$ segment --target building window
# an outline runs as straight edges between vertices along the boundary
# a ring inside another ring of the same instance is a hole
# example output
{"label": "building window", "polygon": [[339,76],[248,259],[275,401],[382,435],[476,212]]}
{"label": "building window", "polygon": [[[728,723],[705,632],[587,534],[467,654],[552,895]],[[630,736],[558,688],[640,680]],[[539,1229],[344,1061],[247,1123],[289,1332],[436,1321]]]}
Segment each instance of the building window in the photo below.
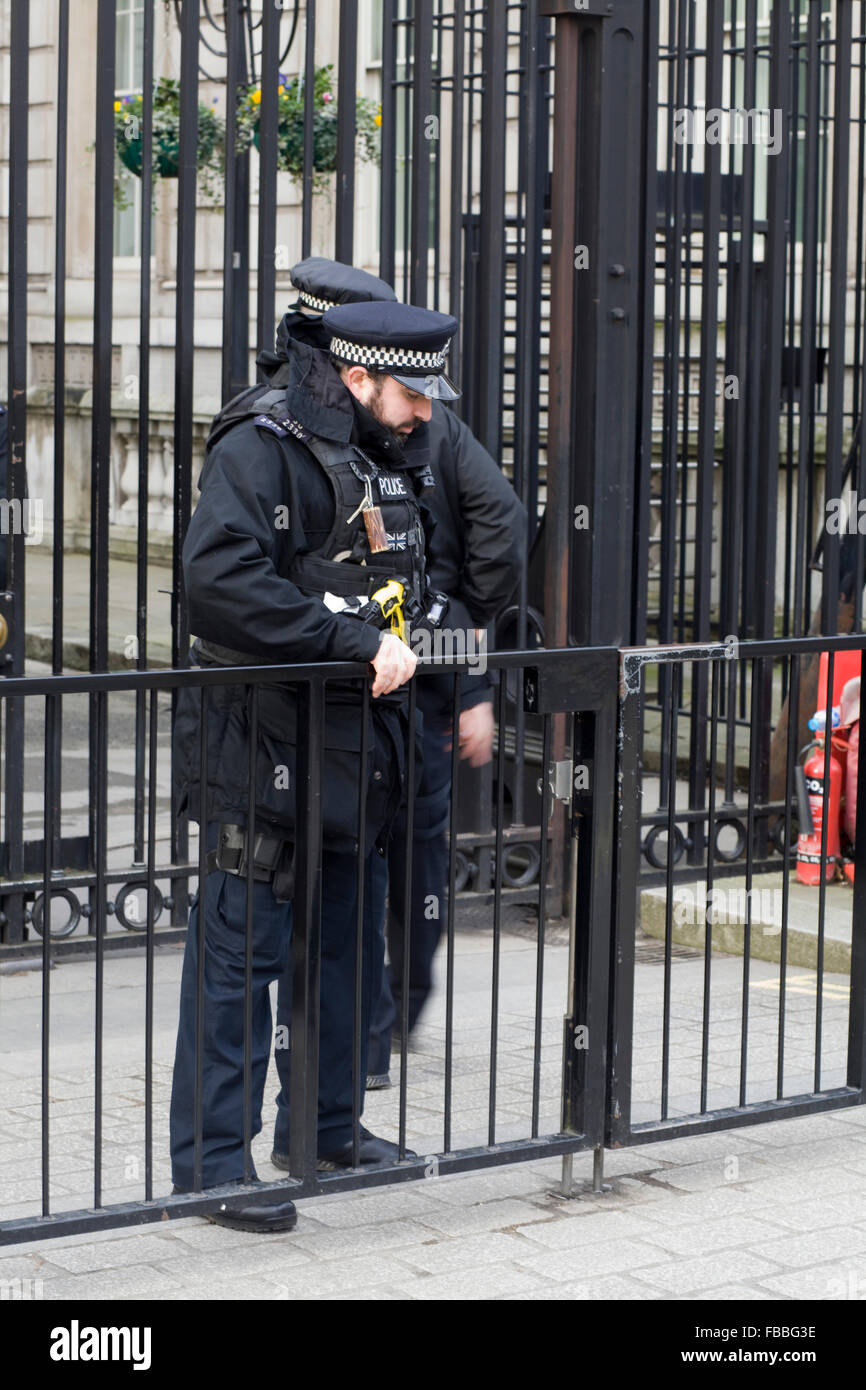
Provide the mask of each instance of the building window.
{"label": "building window", "polygon": [[[116,97],[142,92],[144,5],[144,0],[116,0]],[[131,206],[124,209],[114,209],[114,256],[119,257],[141,257],[141,180],[130,174],[125,185]],[[115,161],[119,168],[123,168],[115,151]]]}

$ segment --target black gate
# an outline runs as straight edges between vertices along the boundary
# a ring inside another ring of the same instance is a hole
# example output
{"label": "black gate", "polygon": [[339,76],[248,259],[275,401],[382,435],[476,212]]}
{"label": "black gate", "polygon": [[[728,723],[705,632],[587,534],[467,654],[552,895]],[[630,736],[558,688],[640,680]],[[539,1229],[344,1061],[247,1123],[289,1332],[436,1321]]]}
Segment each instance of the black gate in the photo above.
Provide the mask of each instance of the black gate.
{"label": "black gate", "polygon": [[[58,0],[52,42],[57,139],[52,152],[33,147],[29,3],[15,0],[9,45],[8,386],[7,569],[0,604],[5,663],[0,951],[21,961],[37,947],[44,973],[62,951],[93,953],[99,994],[106,950],[180,940],[197,865],[171,796],[167,738],[189,637],[180,561],[206,425],[215,408],[251,379],[254,353],[271,345],[287,265],[318,248],[349,262],[366,256],[404,299],[453,311],[462,322],[454,362],[467,423],[508,472],[530,515],[531,550],[515,608],[501,620],[502,670],[529,665],[533,647],[642,648],[625,654],[615,858],[617,967],[610,1018],[610,1141],[861,1099],[863,1059],[863,954],[853,935],[843,1072],[822,1065],[827,886],[821,883],[816,934],[812,1086],[790,1094],[787,1060],[789,880],[802,809],[794,772],[811,714],[836,697],[819,652],[860,649],[862,602],[865,569],[859,501],[866,338],[866,0],[338,0],[258,6],[97,0],[87,33],[71,33],[69,0]],[[611,880],[576,854],[562,815],[546,835],[550,798],[584,737],[611,757],[606,718],[570,689],[544,708],[581,716],[540,721],[511,678],[499,686],[499,767],[461,787],[452,832],[453,881],[498,913],[506,896],[583,912]],[[775,1076],[755,1092],[750,1071],[752,898],[745,901],[736,1086],[727,1101],[713,1093],[713,933],[683,946],[675,934],[675,888],[776,875],[784,899]],[[644,916],[660,891],[663,952],[658,1113],[635,1112],[631,1024],[635,903]],[[671,999],[680,949],[703,953],[697,1092],[672,1089]],[[125,267],[114,260],[122,231],[114,205],[124,101],[137,111],[139,181]],[[599,1141],[604,1057],[566,1054],[567,1095],[585,1092],[593,1120],[571,1120],[562,1151]],[[329,33],[336,112],[329,156],[316,144],[317,71]],[[93,113],[94,189],[82,215],[79,148],[70,142],[81,108]],[[573,1027],[603,978],[598,936],[574,974]],[[279,87],[300,81],[303,138],[288,158]],[[119,643],[111,598],[124,554],[133,556],[129,629]],[[225,146],[214,222],[205,227],[199,203],[210,154]],[[28,503],[43,505],[51,536],[42,569],[27,545]],[[32,226],[36,155],[54,159],[41,229]],[[91,273],[72,295],[83,249],[68,238],[83,214],[91,233]],[[178,77],[167,147],[156,76]],[[373,192],[356,141],[366,128],[380,162]],[[200,335],[204,296],[211,296],[213,355]],[[67,305],[87,301],[93,322],[82,335]],[[42,633],[29,620],[42,590],[50,595]],[[53,292],[53,313],[35,312],[35,289]],[[160,562],[169,603],[157,616]],[[33,659],[50,662],[51,676],[28,674]],[[288,173],[298,198],[277,197]],[[855,855],[857,905],[866,879]],[[152,221],[155,194],[170,214]],[[365,186],[376,211],[359,212]],[[88,678],[63,674],[76,660]]]}
{"label": "black gate", "polygon": [[[0,1244],[216,1211],[226,1190],[202,1190],[205,938],[201,911],[195,990],[195,1192],[169,1197],[167,1075],[173,1055],[178,980],[161,977],[163,934],[155,930],[159,907],[181,873],[196,878],[200,902],[212,889],[203,834],[189,864],[167,863],[161,853],[169,807],[163,788],[169,756],[169,698],[185,686],[201,689],[204,735],[193,755],[207,784],[207,709],[222,687],[243,680],[251,730],[250,767],[237,771],[254,797],[259,690],[277,677],[297,691],[296,835],[291,960],[290,1088],[292,1112],[289,1181],[263,1181],[255,1191],[302,1197],[592,1149],[600,1154],[603,1138],[611,880],[607,870],[613,850],[617,656],[614,649],[491,655],[491,667],[498,673],[495,813],[489,847],[496,865],[504,860],[507,684],[538,731],[547,761],[557,737],[566,741],[570,760],[542,782],[535,925],[510,969],[502,882],[499,878],[482,944],[487,953],[483,1009],[467,1016],[457,939],[458,744],[453,740],[442,1051],[425,1058],[407,1048],[410,940],[407,934],[400,1025],[399,1084],[378,1112],[399,1145],[399,1162],[332,1173],[317,1171],[325,697],[329,682],[366,674],[366,667],[347,663],[33,677],[6,682],[1,699],[22,701],[26,718],[44,727],[45,770],[38,814],[48,851],[39,885],[41,903],[70,900],[87,885],[94,901],[93,1021],[78,1007],[72,1037],[61,990],[51,976],[57,949],[49,931],[42,932],[39,1047],[25,1025],[5,1104],[38,1095],[28,1126],[39,1135],[39,1194],[0,1224]],[[92,880],[52,863],[55,764],[64,707],[83,698],[94,701],[101,748],[111,753],[110,726],[131,727],[133,696],[146,706],[144,859],[112,905],[136,926],[143,948],[119,977],[107,951],[108,898],[119,882],[106,802],[110,762],[97,763],[96,866]],[[244,1000],[244,1150],[247,1175],[252,1172],[253,861],[244,878],[246,894]],[[353,1143],[359,1144],[363,1074],[359,1072],[365,858],[357,855],[359,913],[356,921]],[[552,847],[566,833],[578,890],[564,943],[556,893],[551,892]],[[372,736],[369,688],[359,711],[361,766]],[[424,1125],[430,1153],[413,1155],[407,1136]],[[366,786],[359,786],[358,834],[364,840]],[[413,782],[414,734],[407,740],[407,778]],[[411,900],[412,855],[407,857],[406,901]],[[461,1028],[471,1028],[471,1047],[461,1049]],[[459,712],[459,683],[453,677],[453,709]],[[4,1027],[13,1023],[11,1000],[4,1009]],[[414,718],[414,682],[408,713]]]}

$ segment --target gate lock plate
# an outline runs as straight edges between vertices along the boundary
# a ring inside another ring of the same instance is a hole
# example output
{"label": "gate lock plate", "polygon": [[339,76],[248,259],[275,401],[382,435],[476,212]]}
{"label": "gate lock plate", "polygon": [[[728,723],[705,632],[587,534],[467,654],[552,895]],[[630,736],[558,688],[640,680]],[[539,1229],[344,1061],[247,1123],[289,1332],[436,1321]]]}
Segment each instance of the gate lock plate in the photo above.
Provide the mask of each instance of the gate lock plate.
{"label": "gate lock plate", "polygon": [[[567,805],[571,805],[572,793],[572,761],[568,759],[550,763],[548,770],[548,781],[551,798],[562,802]],[[539,778],[537,782],[537,789],[540,795],[543,789],[543,779]]]}

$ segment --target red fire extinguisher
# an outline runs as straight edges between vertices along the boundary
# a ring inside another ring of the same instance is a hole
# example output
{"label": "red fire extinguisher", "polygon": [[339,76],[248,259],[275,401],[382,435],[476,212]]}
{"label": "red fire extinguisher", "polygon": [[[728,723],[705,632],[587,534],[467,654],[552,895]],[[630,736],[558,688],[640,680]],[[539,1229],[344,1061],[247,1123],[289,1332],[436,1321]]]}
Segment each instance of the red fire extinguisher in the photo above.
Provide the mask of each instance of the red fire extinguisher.
{"label": "red fire extinguisher", "polygon": [[826,857],[824,863],[824,877],[827,882],[835,877],[836,863],[840,854],[840,814],[843,771],[841,762],[825,744],[826,740],[817,740],[803,751],[808,754],[803,768],[812,822],[812,833],[801,833],[798,838],[796,879],[803,884],[816,885],[820,880],[822,829],[826,768],[828,761],[830,782],[827,812]]}

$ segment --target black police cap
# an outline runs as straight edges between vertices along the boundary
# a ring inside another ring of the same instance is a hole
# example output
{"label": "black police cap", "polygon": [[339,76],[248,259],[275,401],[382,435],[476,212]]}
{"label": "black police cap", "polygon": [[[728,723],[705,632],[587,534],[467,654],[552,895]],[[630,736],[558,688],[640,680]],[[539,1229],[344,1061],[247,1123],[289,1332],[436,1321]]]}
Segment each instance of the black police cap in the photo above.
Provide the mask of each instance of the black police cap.
{"label": "black police cap", "polygon": [[381,301],[394,301],[396,297],[393,288],[384,281],[350,265],[326,258],[313,256],[300,261],[290,271],[292,281],[299,293],[298,301],[289,307],[295,309],[304,308],[322,313],[338,305],[358,302]]}
{"label": "black police cap", "polygon": [[342,361],[383,371],[411,389],[434,398],[453,400],[461,394],[444,372],[447,349],[459,323],[452,316],[417,306],[400,303],[369,302],[349,304],[327,311],[322,320],[322,326],[331,336],[330,351]]}

